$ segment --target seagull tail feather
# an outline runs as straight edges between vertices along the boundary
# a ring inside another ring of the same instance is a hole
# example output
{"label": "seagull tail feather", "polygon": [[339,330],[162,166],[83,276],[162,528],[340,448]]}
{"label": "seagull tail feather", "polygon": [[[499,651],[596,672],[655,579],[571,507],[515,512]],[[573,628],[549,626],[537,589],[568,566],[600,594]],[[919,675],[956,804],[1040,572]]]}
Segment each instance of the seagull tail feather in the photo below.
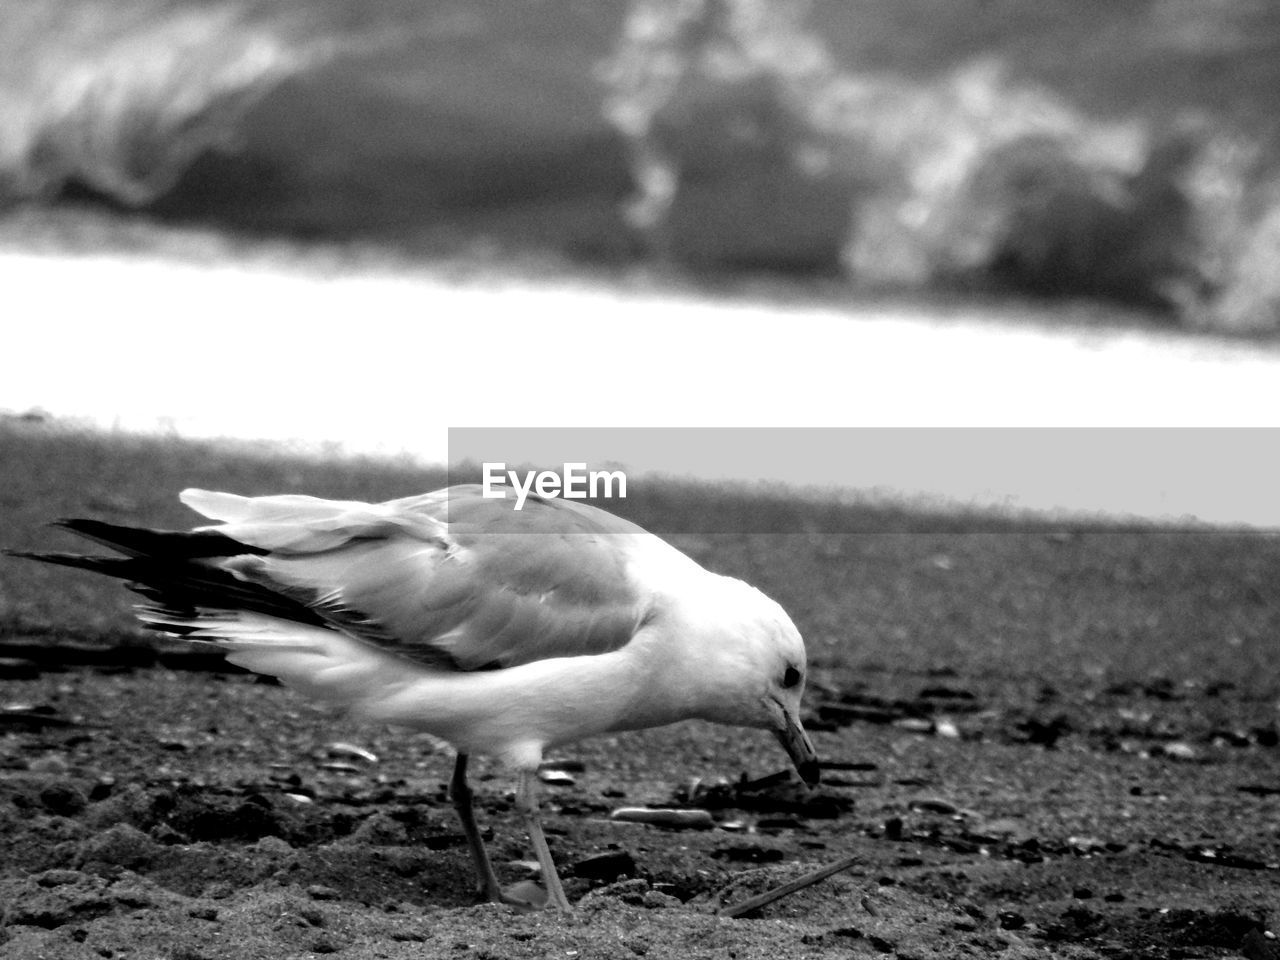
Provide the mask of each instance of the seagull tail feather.
{"label": "seagull tail feather", "polygon": [[[263,552],[212,531],[182,532],[123,526],[94,520],[72,519],[59,521],[57,525],[118,552],[116,556],[53,552],[7,551],[14,556],[93,572],[124,581],[127,587],[147,599],[153,608],[191,617],[198,608],[228,611],[242,610],[319,626],[324,621],[303,604],[236,577],[221,565],[230,557]],[[156,623],[144,621],[149,628],[160,629]]]}

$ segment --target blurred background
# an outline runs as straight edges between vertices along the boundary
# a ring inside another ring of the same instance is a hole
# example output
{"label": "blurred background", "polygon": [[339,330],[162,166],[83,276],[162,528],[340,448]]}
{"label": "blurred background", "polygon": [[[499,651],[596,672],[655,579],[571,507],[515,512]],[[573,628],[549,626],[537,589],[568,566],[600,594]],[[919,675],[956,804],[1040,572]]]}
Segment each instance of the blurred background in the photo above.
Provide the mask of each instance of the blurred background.
{"label": "blurred background", "polygon": [[[1280,8],[1264,0],[550,0],[215,0],[0,0],[0,265],[11,321],[0,377],[0,411],[189,437],[300,439],[320,450],[410,454],[439,463],[448,426],[1274,425],[1280,325]],[[1189,448],[1182,469],[1230,479],[1234,472]]]}
{"label": "blurred background", "polygon": [[[1280,323],[1280,151],[1274,93],[1280,78],[1280,8],[1263,0],[1041,0],[521,0],[373,0],[356,6],[329,0],[0,0],[0,196],[5,246],[179,246],[204,257],[256,238],[345,245],[348,258],[500,259],[543,272],[548,262],[616,271],[650,264],[701,277],[767,274],[834,293],[956,291],[1095,300],[1140,308],[1153,324],[1272,336]],[[166,237],[158,224],[207,231]]]}

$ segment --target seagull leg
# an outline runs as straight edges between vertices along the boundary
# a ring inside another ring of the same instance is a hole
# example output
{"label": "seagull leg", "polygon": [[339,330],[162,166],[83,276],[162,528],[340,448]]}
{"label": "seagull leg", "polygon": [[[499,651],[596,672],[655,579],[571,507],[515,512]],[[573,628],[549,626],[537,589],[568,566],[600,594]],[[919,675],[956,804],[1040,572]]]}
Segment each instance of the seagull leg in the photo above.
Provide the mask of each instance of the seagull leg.
{"label": "seagull leg", "polygon": [[541,869],[542,879],[547,891],[549,905],[565,912],[571,909],[552,859],[540,821],[537,794],[536,770],[521,770],[520,784],[517,796],[517,804],[525,819],[528,833]]}
{"label": "seagull leg", "polygon": [[468,755],[460,752],[456,758],[453,774],[449,787],[449,794],[465,833],[478,878],[477,895],[496,902],[508,902],[502,891],[488,856],[475,819],[473,805],[473,793],[466,779]]}

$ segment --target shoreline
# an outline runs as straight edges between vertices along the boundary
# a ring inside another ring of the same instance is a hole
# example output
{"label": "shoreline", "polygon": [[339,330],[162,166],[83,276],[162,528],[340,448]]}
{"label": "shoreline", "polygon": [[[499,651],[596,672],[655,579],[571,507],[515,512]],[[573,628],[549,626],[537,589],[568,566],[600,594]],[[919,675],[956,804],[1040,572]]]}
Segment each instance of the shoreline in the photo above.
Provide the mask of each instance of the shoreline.
{"label": "shoreline", "polygon": [[[0,253],[13,304],[41,306],[10,328],[10,363],[0,362],[0,412],[38,411],[106,430],[286,445],[291,452],[400,458],[435,464],[448,458],[449,426],[568,427],[1088,428],[1256,427],[1277,426],[1280,347],[1126,329],[1051,329],[1046,323],[1072,309],[959,306],[932,313],[914,304],[790,304],[719,299],[687,290],[638,291],[586,280],[449,279],[391,265],[323,274],[299,260],[283,266],[225,260],[207,266],[153,257]],[[1276,524],[1280,516],[1267,502],[1266,457],[1205,460],[1173,450],[1148,477],[1200,472],[1195,497],[1168,491],[1152,507],[1117,506],[1127,514]],[[1002,473],[969,477],[962,493],[947,485],[956,462],[942,470],[926,462],[883,479],[773,470],[757,478],[803,486],[882,487],[1043,509],[1074,506],[999,487]],[[989,455],[1010,479],[1027,466],[998,442]],[[1093,490],[1087,509],[1105,508],[1106,490]],[[715,469],[704,465],[685,472],[707,479]],[[745,478],[740,467],[720,476]]]}

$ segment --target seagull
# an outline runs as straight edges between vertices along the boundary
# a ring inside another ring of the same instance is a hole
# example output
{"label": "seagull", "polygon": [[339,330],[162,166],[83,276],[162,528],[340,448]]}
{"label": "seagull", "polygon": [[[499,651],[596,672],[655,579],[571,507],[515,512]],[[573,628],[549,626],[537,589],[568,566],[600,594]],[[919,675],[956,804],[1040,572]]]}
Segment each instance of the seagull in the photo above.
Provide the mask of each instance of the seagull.
{"label": "seagull", "polygon": [[[340,705],[357,717],[431,733],[457,750],[448,793],[464,830],[478,879],[477,896],[526,908],[570,909],[543,832],[538,812],[537,771],[546,751],[587,737],[695,719],[772,730],[809,786],[818,783],[819,760],[799,718],[807,658],[800,634],[781,606],[743,581],[710,572],[665,541],[628,521],[588,504],[531,494],[519,511],[473,484],[376,504],[293,495],[249,497],[190,488],[179,495],[184,504],[215,523],[184,532],[129,527],[88,519],[60,520],[59,525],[115,551],[117,556],[46,553],[21,555],[116,576],[146,599],[135,611],[148,627],[222,649],[230,663],[276,678],[307,697]],[[522,897],[501,889],[475,820],[466,766],[472,753],[496,757],[519,773],[517,801],[540,867],[545,893]]]}

